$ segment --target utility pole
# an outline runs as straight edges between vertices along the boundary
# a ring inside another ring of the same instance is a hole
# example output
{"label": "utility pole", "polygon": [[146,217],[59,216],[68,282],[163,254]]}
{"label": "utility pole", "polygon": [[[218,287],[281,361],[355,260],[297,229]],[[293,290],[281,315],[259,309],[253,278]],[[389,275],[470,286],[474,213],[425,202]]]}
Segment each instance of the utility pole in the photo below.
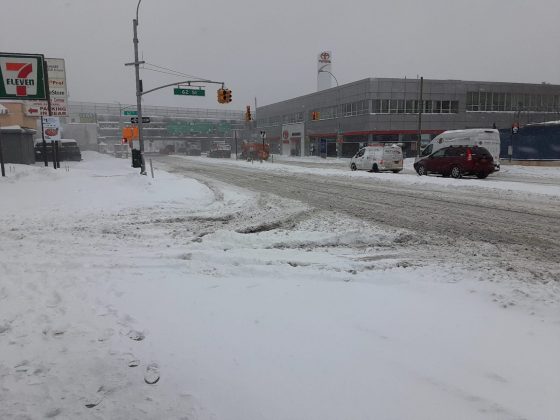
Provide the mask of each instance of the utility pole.
{"label": "utility pole", "polygon": [[419,99],[418,104],[418,126],[417,145],[416,150],[417,148],[417,152],[416,154],[418,158],[420,155],[421,142],[422,120],[423,98],[423,77],[420,77]]}
{"label": "utility pole", "polygon": [[138,18],[138,12],[141,0],[139,0],[137,6],[136,19],[133,19],[133,29],[134,57],[135,61],[132,63],[135,67],[136,89],[137,108],[138,124],[138,134],[141,159],[141,174],[146,175],[145,161],[144,156],[144,148],[143,127],[141,103],[142,95],[142,83],[139,70],[140,64],[144,64],[144,61],[139,61],[138,52],[138,38],[137,34]]}

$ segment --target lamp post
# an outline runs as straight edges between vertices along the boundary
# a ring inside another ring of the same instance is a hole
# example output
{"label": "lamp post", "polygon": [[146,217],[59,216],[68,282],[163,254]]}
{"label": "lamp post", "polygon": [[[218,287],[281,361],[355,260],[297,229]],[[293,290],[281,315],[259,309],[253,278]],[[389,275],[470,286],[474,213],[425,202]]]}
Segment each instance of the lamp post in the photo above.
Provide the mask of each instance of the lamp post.
{"label": "lamp post", "polygon": [[[342,144],[341,146],[342,140],[341,119],[342,109],[339,116],[339,109],[341,105],[340,102],[340,90],[338,81],[334,74],[328,70],[324,70],[325,65],[318,69],[318,73],[327,73],[335,80],[337,88],[336,110],[337,128],[336,144],[337,154],[337,158],[341,158]],[[328,144],[326,144],[326,151],[325,151],[328,156]]]}

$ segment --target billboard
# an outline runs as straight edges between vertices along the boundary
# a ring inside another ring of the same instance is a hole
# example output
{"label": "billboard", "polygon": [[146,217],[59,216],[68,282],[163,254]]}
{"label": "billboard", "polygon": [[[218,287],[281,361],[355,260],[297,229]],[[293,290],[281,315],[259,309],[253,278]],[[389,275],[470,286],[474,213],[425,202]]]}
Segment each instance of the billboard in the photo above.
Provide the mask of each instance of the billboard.
{"label": "billboard", "polygon": [[[68,116],[67,93],[67,88],[65,68],[65,63],[64,59],[54,58],[45,58],[47,65],[47,70],[49,89],[49,93],[51,109],[51,116]],[[26,102],[24,108],[26,116],[48,116],[48,106],[46,101],[35,102]]]}
{"label": "billboard", "polygon": [[0,53],[0,99],[5,100],[42,100],[46,99],[46,95],[44,71],[44,55],[35,54]]}

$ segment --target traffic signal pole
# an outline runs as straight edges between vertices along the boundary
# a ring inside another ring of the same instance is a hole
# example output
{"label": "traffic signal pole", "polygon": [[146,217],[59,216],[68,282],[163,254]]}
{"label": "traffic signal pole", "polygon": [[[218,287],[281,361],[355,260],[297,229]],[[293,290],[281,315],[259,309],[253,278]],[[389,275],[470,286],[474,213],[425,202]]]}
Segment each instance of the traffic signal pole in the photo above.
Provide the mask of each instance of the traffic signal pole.
{"label": "traffic signal pole", "polygon": [[138,135],[141,160],[141,174],[146,175],[145,161],[144,156],[144,143],[143,132],[142,111],[141,107],[142,91],[142,84],[140,77],[139,67],[143,62],[139,62],[138,51],[138,38],[137,34],[138,18],[138,11],[141,1],[139,0],[136,13],[136,19],[133,20],[133,28],[134,60],[136,84],[137,109],[138,121]]}
{"label": "traffic signal pole", "polygon": [[[224,82],[216,82],[208,80],[197,80],[173,83],[162,86],[143,92],[142,80],[140,78],[140,65],[145,63],[145,61],[139,61],[138,50],[138,42],[137,28],[139,23],[138,15],[140,4],[142,0],[139,0],[137,6],[136,17],[133,21],[134,63],[127,63],[124,65],[134,65],[135,69],[136,92],[138,124],[138,135],[141,160],[141,174],[146,176],[146,169],[144,155],[144,142],[143,129],[142,106],[142,95],[167,87],[184,83],[198,82],[201,83],[212,83],[221,84],[223,89]],[[227,103],[231,102],[231,90],[225,89],[227,97],[225,101]]]}

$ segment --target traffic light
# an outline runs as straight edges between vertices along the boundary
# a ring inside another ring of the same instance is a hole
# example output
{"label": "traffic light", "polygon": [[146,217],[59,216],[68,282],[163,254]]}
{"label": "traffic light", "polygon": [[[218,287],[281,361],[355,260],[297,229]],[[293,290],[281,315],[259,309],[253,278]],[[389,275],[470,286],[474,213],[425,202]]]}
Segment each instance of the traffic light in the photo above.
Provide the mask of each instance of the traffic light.
{"label": "traffic light", "polygon": [[225,96],[226,98],[225,91],[226,93],[225,89],[221,88],[217,90],[217,97],[218,103],[225,103]]}
{"label": "traffic light", "polygon": [[250,110],[250,106],[248,106],[246,107],[245,120],[247,121],[251,121],[252,119],[251,111]]}
{"label": "traffic light", "polygon": [[217,94],[218,103],[228,103],[232,102],[232,94],[231,90],[220,88],[222,89],[218,89]]}
{"label": "traffic light", "polygon": [[320,113],[317,111],[313,111],[311,114],[312,120],[315,121],[320,119]]}

